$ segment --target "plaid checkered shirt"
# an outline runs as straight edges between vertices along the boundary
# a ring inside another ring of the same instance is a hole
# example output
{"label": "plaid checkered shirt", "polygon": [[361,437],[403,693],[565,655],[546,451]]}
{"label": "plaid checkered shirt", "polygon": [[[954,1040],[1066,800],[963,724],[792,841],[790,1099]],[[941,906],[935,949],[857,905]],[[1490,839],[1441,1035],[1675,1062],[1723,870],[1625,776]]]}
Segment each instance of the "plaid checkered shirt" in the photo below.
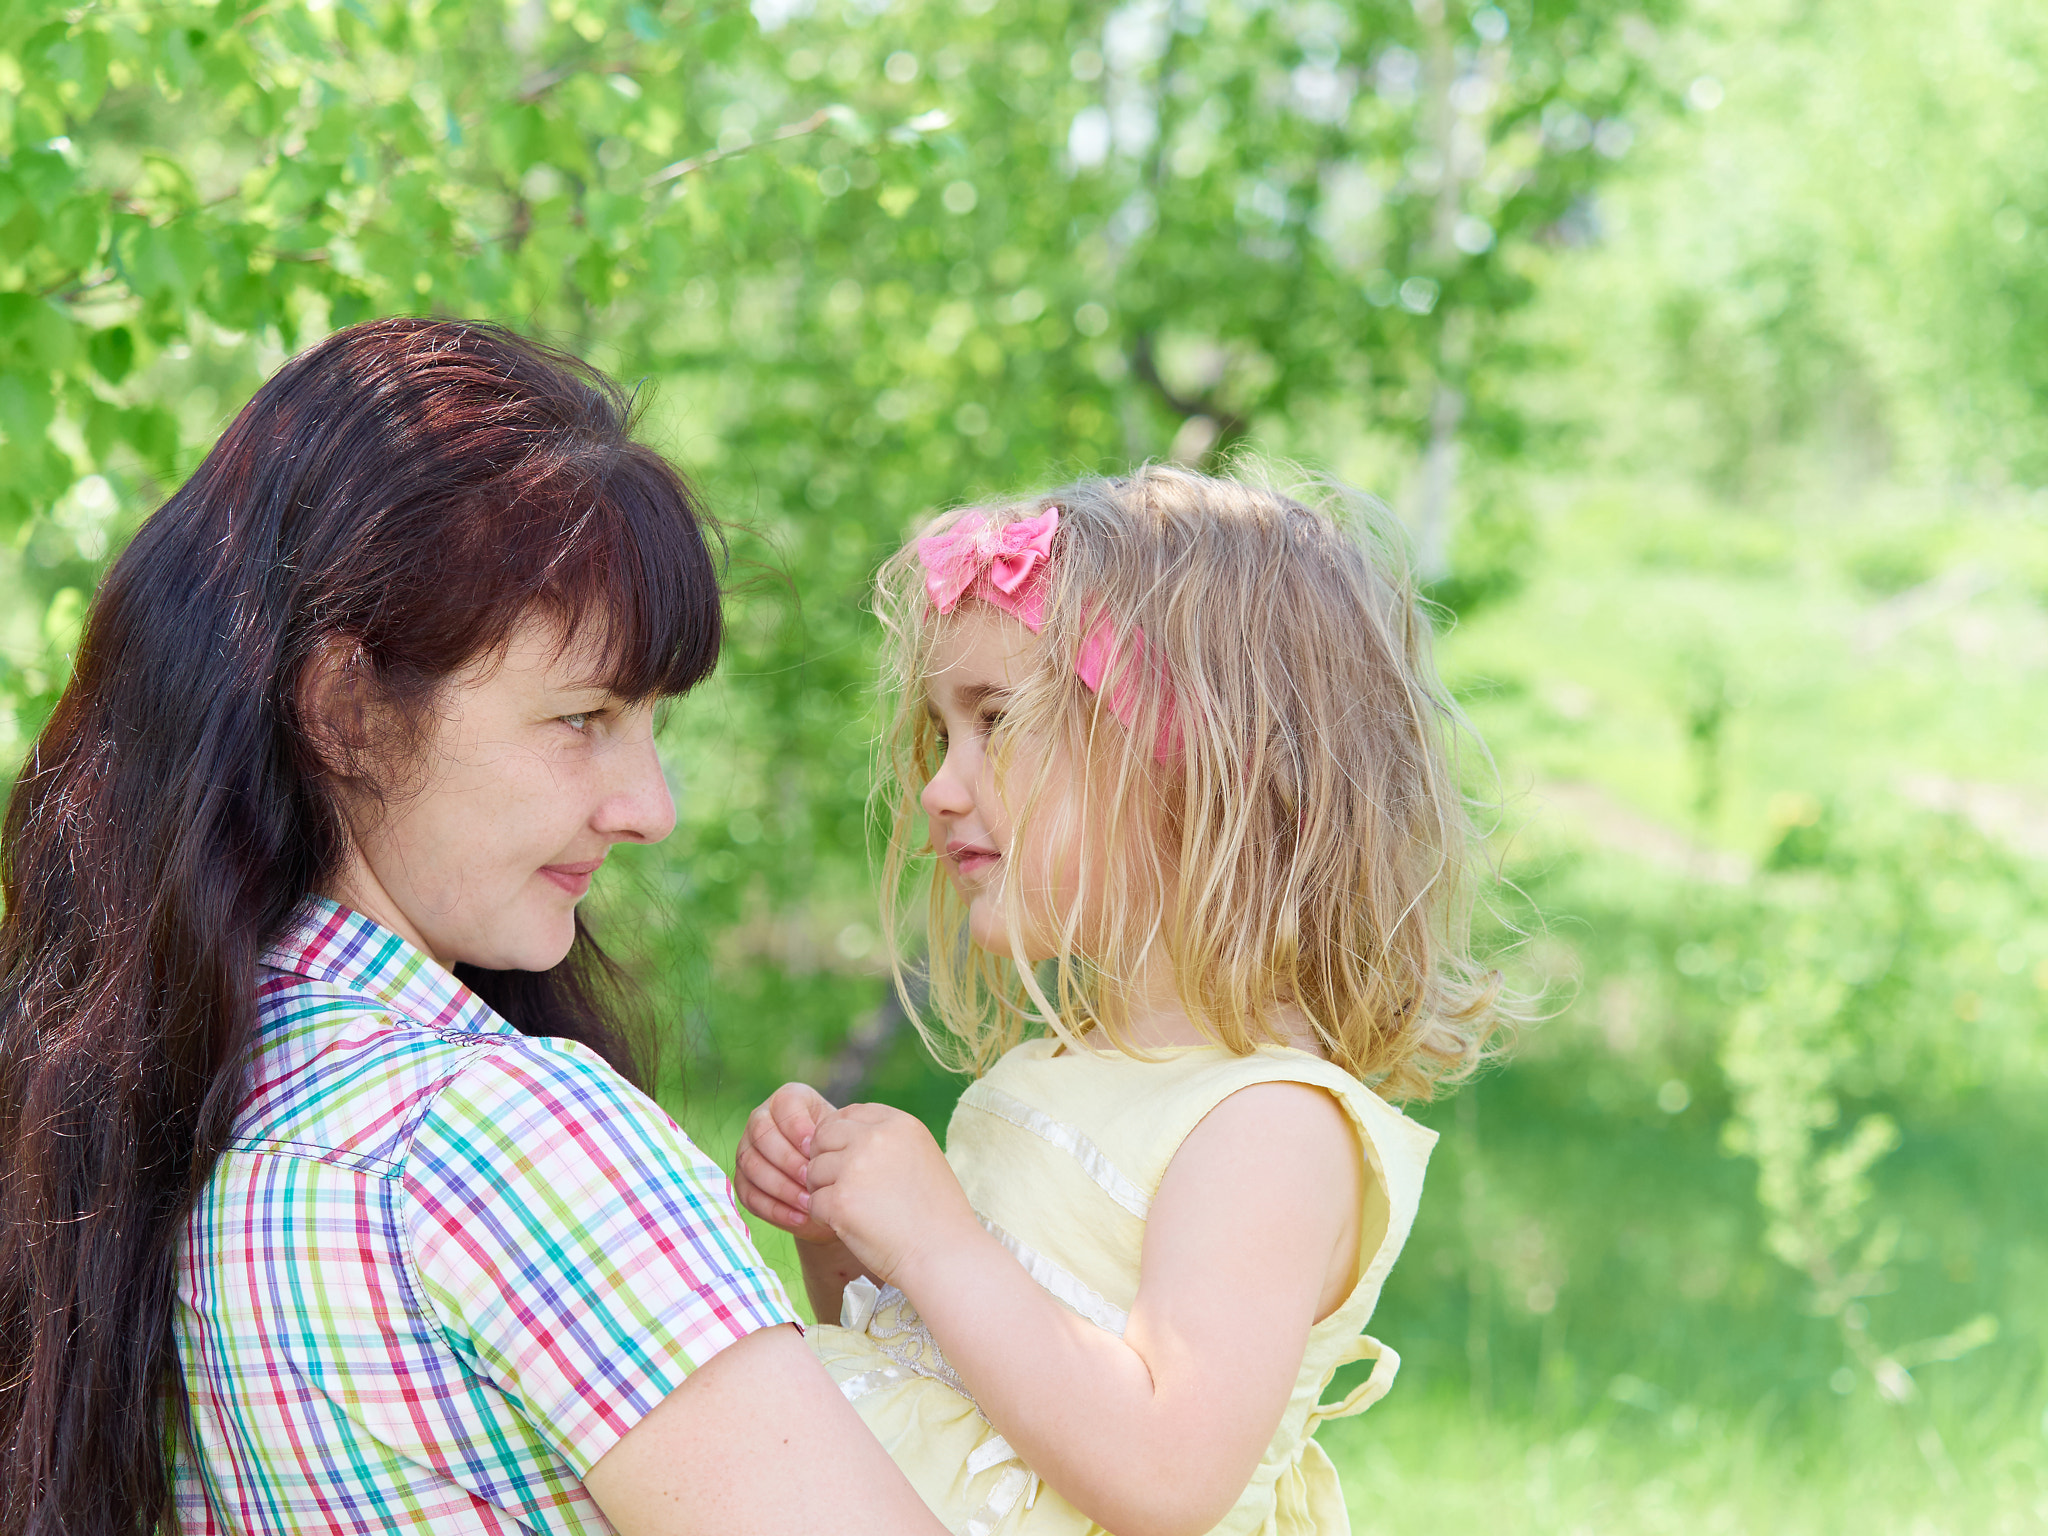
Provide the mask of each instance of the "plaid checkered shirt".
{"label": "plaid checkered shirt", "polygon": [[177,1505],[185,1532],[599,1532],[608,1530],[581,1477],[643,1416],[718,1350],[761,1327],[795,1321],[787,1294],[752,1245],[725,1177],[657,1106],[580,1045],[524,1036],[396,934],[329,901],[313,900],[265,957],[257,983],[262,1028],[230,1144],[189,1220],[179,1274],[175,1335],[190,1417],[177,1456]]}

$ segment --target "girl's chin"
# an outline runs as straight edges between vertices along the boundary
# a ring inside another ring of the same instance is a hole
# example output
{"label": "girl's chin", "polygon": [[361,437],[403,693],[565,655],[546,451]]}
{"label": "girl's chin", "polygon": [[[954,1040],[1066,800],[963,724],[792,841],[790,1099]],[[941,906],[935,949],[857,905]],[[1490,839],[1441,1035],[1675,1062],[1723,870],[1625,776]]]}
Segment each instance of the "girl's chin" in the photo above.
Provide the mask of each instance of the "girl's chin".
{"label": "girl's chin", "polygon": [[[1017,952],[1008,929],[999,916],[985,923],[978,920],[976,914],[970,912],[968,936],[974,946],[999,959],[1014,959]],[[1033,964],[1052,958],[1055,952],[1052,947],[1027,940],[1021,948],[1026,961]]]}

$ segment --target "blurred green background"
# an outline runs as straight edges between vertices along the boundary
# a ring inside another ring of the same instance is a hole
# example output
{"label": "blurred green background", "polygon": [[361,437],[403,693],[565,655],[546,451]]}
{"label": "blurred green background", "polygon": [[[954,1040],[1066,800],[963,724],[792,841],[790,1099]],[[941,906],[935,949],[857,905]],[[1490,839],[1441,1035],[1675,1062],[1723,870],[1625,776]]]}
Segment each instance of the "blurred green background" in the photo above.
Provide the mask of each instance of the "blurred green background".
{"label": "blurred green background", "polygon": [[1408,1360],[1388,1402],[1326,1432],[1362,1531],[2016,1533],[2048,1525],[2048,768],[2037,711],[2048,676],[2048,9],[1995,0],[1372,0],[1129,0],[759,0],[746,6],[595,0],[62,5],[0,0],[0,757],[16,762],[53,701],[95,573],[283,356],[341,323],[401,311],[500,318],[580,351],[640,389],[647,435],[685,464],[733,530],[732,644],[718,681],[672,710],[664,737],[684,819],[668,845],[614,861],[595,919],[646,977],[668,1042],[663,1099],[722,1157],[747,1106],[786,1076],[895,1101],[941,1124],[953,1093],[885,1003],[865,842],[872,645],[864,583],[911,523],[942,504],[1157,457],[1211,465],[1248,450],[1327,468],[1384,496],[1405,520],[1444,617],[1443,666],[1493,754],[1471,768],[1500,869],[1494,934],[1508,967],[1549,1001],[1509,1063],[1419,1116],[1444,1133],[1423,1216],[1374,1325]]}

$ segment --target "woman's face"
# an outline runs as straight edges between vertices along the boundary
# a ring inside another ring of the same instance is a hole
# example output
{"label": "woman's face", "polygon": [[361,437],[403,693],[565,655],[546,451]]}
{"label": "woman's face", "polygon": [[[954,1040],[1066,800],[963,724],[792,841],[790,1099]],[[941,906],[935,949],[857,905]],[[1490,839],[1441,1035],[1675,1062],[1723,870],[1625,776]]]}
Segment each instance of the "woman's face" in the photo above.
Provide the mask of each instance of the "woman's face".
{"label": "woman's face", "polygon": [[588,642],[563,647],[554,624],[535,618],[520,624],[502,658],[489,658],[455,675],[436,704],[437,719],[414,770],[379,804],[367,799],[349,814],[354,847],[333,899],[386,925],[448,967],[460,962],[492,969],[546,970],[563,960],[574,937],[574,910],[613,843],[659,841],[674,828],[675,808],[655,750],[651,704],[626,704],[591,682],[599,660]]}

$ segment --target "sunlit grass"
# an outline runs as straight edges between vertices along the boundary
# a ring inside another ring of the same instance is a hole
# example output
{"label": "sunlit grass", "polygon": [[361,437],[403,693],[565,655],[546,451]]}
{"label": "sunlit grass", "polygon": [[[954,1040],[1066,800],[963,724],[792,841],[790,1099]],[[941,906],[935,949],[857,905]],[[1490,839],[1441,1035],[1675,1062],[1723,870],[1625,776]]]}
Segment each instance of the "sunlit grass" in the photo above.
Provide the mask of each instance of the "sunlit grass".
{"label": "sunlit grass", "polygon": [[1354,1530],[1365,1536],[1464,1536],[1895,1536],[2016,1536],[2048,1527],[2048,1454],[2039,1435],[1998,1437],[1966,1447],[1954,1483],[1940,1481],[1907,1432],[1877,1405],[1845,1413],[1832,1433],[1806,1426],[1788,1435],[1767,1401],[1742,1410],[1647,1409],[1616,1402],[1570,1426],[1479,1416],[1453,1400],[1403,1400],[1397,1391],[1361,1420],[1327,1426],[1322,1436],[1343,1477]]}

